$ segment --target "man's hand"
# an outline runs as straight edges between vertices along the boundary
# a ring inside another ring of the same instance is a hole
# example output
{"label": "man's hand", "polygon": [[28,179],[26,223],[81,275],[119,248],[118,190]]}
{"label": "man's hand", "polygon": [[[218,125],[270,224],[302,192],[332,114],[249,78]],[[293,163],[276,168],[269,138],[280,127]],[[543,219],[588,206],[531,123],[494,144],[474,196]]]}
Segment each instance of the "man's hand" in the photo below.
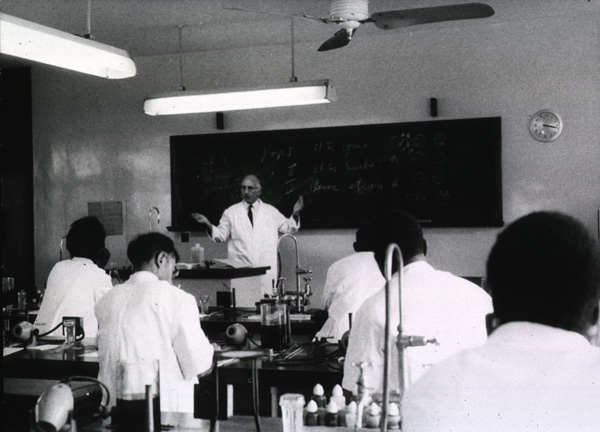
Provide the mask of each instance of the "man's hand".
{"label": "man's hand", "polygon": [[208,234],[212,237],[213,228],[212,224],[210,222],[207,217],[201,214],[197,213],[192,213],[191,216],[194,220],[200,224],[204,225]]}
{"label": "man's hand", "polygon": [[210,225],[210,223],[207,217],[201,214],[197,213],[192,213],[191,216],[195,221],[203,225],[207,225],[206,226]]}
{"label": "man's hand", "polygon": [[298,216],[300,212],[303,208],[304,206],[304,202],[302,194],[294,205],[293,210],[293,216]]}

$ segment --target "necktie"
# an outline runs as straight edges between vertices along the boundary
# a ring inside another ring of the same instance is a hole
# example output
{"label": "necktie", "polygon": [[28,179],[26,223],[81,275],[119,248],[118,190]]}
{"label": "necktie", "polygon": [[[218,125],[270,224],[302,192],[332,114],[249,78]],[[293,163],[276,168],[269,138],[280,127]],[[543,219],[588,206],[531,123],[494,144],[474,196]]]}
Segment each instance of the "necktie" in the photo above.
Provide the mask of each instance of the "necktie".
{"label": "necktie", "polygon": [[253,219],[252,206],[250,203],[248,210],[248,216],[253,227]]}

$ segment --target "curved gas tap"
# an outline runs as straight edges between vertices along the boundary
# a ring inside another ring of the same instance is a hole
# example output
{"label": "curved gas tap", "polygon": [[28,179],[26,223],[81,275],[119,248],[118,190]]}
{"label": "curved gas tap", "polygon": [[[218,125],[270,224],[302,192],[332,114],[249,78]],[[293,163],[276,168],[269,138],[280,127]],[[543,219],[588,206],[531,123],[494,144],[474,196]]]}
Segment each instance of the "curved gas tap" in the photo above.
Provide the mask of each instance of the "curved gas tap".
{"label": "curved gas tap", "polygon": [[[385,311],[386,315],[385,328],[384,364],[383,385],[381,432],[387,432],[387,415],[389,400],[389,372],[391,357],[391,342],[390,333],[391,311],[390,305],[391,299],[392,273],[392,263],[394,252],[396,252],[398,258],[397,262],[399,311],[398,341],[401,341],[402,335],[402,288],[401,284],[402,280],[403,261],[401,251],[397,244],[389,244],[386,250],[384,269],[384,276],[386,280],[385,291]],[[400,397],[402,396],[404,387],[404,353],[402,345],[398,344],[398,364],[399,386]]]}
{"label": "curved gas tap", "polygon": [[[288,294],[292,295],[296,297],[296,305],[299,312],[304,312],[304,308],[308,303],[308,297],[312,295],[309,283],[312,278],[312,269],[304,269],[300,267],[298,244],[296,237],[291,234],[285,234],[279,238],[277,248],[279,254],[281,241],[288,236],[293,239],[295,247],[296,263],[295,274],[296,272],[296,291],[287,292],[282,288],[282,284],[278,283],[277,291],[280,298]],[[303,274],[308,275],[304,277],[305,283],[305,289],[301,290],[301,284],[300,279]],[[281,274],[281,267],[278,273]]]}
{"label": "curved gas tap", "polygon": [[398,335],[396,342],[398,353],[399,392],[401,401],[406,386],[404,360],[404,349],[409,346],[423,346],[429,343],[437,343],[437,339],[430,339],[420,336],[404,336],[402,330],[402,280],[403,260],[401,250],[397,244],[392,243],[387,246],[384,265],[384,276],[386,280],[385,293],[386,315],[384,357],[383,390],[381,432],[387,432],[387,416],[389,400],[389,372],[391,357],[391,341],[390,334],[391,310],[390,305],[391,299],[392,273],[392,263],[394,252],[397,256],[398,294],[398,312],[399,316]]}
{"label": "curved gas tap", "polygon": [[[159,229],[160,227],[160,210],[156,207],[151,207],[148,213],[148,217],[149,231],[154,231]],[[153,227],[153,217],[155,212],[156,214],[156,220],[155,227]]]}

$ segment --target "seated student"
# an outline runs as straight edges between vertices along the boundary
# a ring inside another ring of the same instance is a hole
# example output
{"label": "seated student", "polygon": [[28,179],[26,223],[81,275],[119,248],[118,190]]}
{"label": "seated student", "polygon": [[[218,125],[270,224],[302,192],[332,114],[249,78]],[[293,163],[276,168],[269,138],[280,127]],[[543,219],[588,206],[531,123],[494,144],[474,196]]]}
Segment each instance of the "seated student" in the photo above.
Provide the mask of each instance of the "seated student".
{"label": "seated student", "polygon": [[[66,246],[72,259],[58,262],[52,269],[48,278],[44,298],[34,325],[39,329],[40,333],[45,333],[60,324],[64,316],[82,317],[85,334],[86,338],[96,336],[98,325],[94,312],[94,307],[97,302],[112,286],[111,278],[103,269],[110,255],[105,246],[105,231],[99,220],[94,217],[84,217],[72,223],[66,238]],[[50,333],[49,336],[63,336],[62,328]]]}
{"label": "seated student", "polygon": [[[375,221],[375,257],[383,273],[386,248],[391,243],[396,243],[401,248],[404,265],[402,276],[403,328],[404,335],[436,338],[439,344],[406,348],[405,365],[408,377],[407,386],[421,377],[430,366],[463,349],[483,344],[487,338],[486,315],[492,312],[491,298],[482,288],[464,279],[447,272],[436,270],[426,260],[426,245],[420,224],[415,217],[405,211],[391,211]],[[366,369],[365,386],[377,394],[383,391],[383,380],[385,316],[385,282],[379,291],[362,304],[356,313],[348,344],[342,387],[355,393],[359,370],[352,363],[370,362],[372,367]],[[396,340],[399,317],[398,306],[398,279],[394,276],[391,294],[391,336]],[[392,343],[390,376],[390,390],[399,391],[398,369],[392,366],[398,364],[398,353],[395,343]]]}
{"label": "seated student", "polygon": [[211,369],[214,350],[201,328],[196,298],[171,284],[179,256],[171,239],[163,234],[153,232],[138,236],[128,244],[127,255],[134,267],[135,272],[126,283],[116,286],[100,300],[95,309],[99,324],[98,342],[100,367],[98,379],[108,386],[111,394],[111,401],[115,402],[117,383],[117,363],[120,359],[129,361],[159,359],[161,412],[193,412],[194,384],[198,382],[197,376]]}
{"label": "seated student", "polygon": [[487,281],[492,291],[494,314],[499,325],[491,334],[486,345],[459,353],[433,368],[406,393],[403,403],[403,431],[541,431],[600,431],[600,348],[592,346],[587,339],[597,333],[600,293],[600,247],[581,223],[569,216],[554,212],[535,212],[519,219],[510,225],[499,235],[487,261]]}
{"label": "seated student", "polygon": [[374,258],[373,247],[373,228],[369,224],[365,224],[357,230],[354,246],[355,253],[333,263],[328,270],[323,295],[323,309],[328,310],[328,317],[322,328],[316,333],[315,338],[330,338],[329,342],[337,342],[349,329],[349,314],[354,314],[363,302],[380,289],[384,285],[385,281]]}

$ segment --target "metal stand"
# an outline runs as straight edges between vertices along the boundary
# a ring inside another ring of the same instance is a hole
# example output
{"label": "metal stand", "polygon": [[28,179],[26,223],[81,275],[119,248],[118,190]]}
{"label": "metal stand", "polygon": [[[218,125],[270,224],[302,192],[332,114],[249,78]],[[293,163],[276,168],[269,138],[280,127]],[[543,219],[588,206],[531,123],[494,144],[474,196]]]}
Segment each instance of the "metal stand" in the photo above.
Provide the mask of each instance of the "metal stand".
{"label": "metal stand", "polygon": [[241,313],[237,311],[236,300],[236,288],[231,287],[232,299],[232,301],[230,315],[236,317],[234,316],[239,316],[243,315]]}
{"label": "metal stand", "polygon": [[[394,252],[396,252],[398,259],[397,261],[399,310],[398,340],[400,341],[402,337],[402,304],[401,295],[402,291],[401,286],[402,279],[403,261],[401,251],[398,245],[394,244],[389,244],[386,251],[384,270],[384,275],[386,279],[385,296],[385,311],[386,315],[385,332],[383,388],[381,432],[387,432],[387,416],[389,400],[389,372],[391,356],[391,342],[390,333],[391,311],[390,305],[391,299],[392,271],[392,261]],[[398,360],[399,388],[400,398],[402,398],[404,385],[404,353],[403,348],[400,344],[398,347]]]}
{"label": "metal stand", "polygon": [[256,430],[257,432],[261,432],[260,416],[259,409],[259,390],[257,358],[252,358],[252,379],[253,401],[253,413],[255,422]]}
{"label": "metal stand", "polygon": [[[267,358],[270,355],[261,350],[262,351],[230,351],[223,353],[223,358],[239,358],[245,360],[251,360],[251,373],[252,387],[253,409],[253,413],[255,424],[256,432],[261,432],[259,401],[259,389],[258,366],[258,360],[263,357]],[[211,432],[214,430],[211,427]]]}
{"label": "metal stand", "polygon": [[389,400],[389,372],[391,357],[391,342],[390,333],[391,311],[390,305],[391,299],[392,273],[392,260],[395,252],[397,256],[398,292],[398,311],[399,315],[398,336],[396,343],[398,354],[399,394],[399,399],[401,402],[406,385],[404,359],[404,348],[411,346],[423,346],[429,343],[437,343],[436,339],[430,339],[420,336],[404,336],[402,330],[402,279],[403,261],[401,251],[397,244],[390,244],[387,248],[385,258],[384,271],[384,275],[386,279],[385,294],[386,307],[385,308],[386,313],[384,359],[383,391],[382,408],[381,432],[387,432],[387,416]]}

